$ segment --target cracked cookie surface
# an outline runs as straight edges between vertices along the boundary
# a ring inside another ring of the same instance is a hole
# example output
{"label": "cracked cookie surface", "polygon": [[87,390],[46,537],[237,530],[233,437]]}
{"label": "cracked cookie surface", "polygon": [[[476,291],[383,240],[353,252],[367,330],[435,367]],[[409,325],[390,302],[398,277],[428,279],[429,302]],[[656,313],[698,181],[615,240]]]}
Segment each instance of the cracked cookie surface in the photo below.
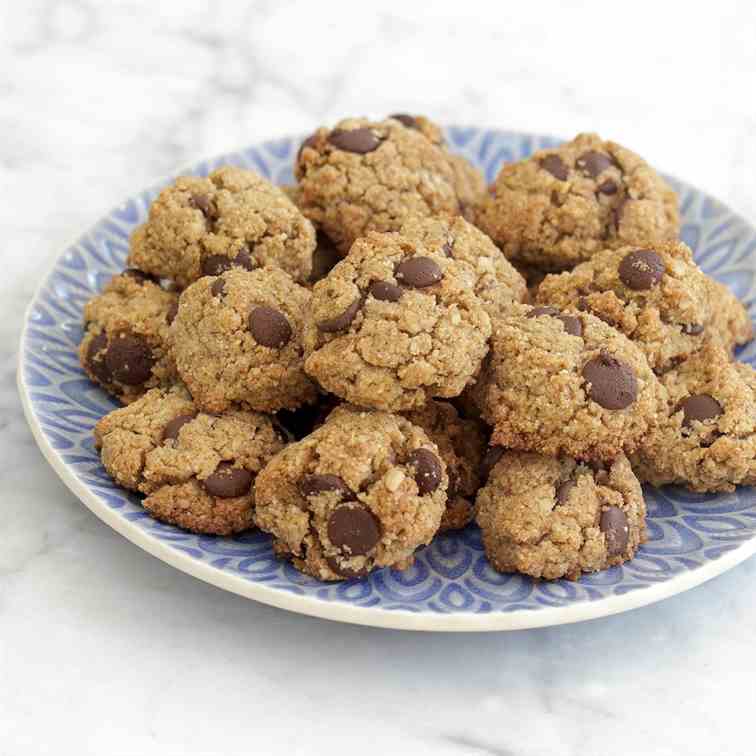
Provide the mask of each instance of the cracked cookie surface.
{"label": "cracked cookie surface", "polygon": [[519,572],[536,578],[555,579],[563,577],[575,580],[581,575],[621,564],[634,556],[639,545],[645,541],[645,505],[640,484],[623,454],[607,465],[594,469],[571,458],[553,458],[527,452],[505,451],[489,476],[488,482],[479,492],[477,521],[481,528],[486,555],[494,568],[502,572]]}
{"label": "cracked cookie surface", "polygon": [[215,277],[203,277],[181,293],[178,311],[171,327],[169,337],[178,372],[200,408],[219,413],[235,403],[259,411],[274,412],[281,409],[293,409],[316,399],[316,388],[304,373],[302,338],[305,314],[310,304],[310,292],[292,281],[283,271],[273,267],[248,271],[234,269]]}
{"label": "cracked cookie surface", "polygon": [[348,406],[341,406],[332,412],[325,423],[304,439],[288,446],[274,457],[256,479],[256,522],[261,529],[273,535],[277,553],[289,557],[298,569],[322,580],[338,580],[364,576],[374,569],[389,566],[401,569],[411,565],[416,547],[429,543],[438,529],[445,508],[448,479],[444,463],[436,446],[421,429],[403,417],[382,412],[364,412]]}
{"label": "cracked cookie surface", "polygon": [[255,477],[270,458],[284,446],[267,417],[259,413],[235,409],[218,416],[200,412],[185,389],[177,385],[169,389],[153,389],[127,407],[111,412],[98,422],[94,431],[95,441],[106,470],[117,483],[125,488],[147,494],[142,504],[156,518],[194,532],[226,535],[249,529],[253,524]]}
{"label": "cracked cookie surface", "polygon": [[547,271],[568,269],[586,260],[601,249],[632,244],[674,240],[679,232],[679,216],[676,195],[663,179],[638,155],[613,142],[601,140],[596,134],[580,134],[570,142],[556,148],[538,151],[528,159],[503,166],[489,192],[475,211],[475,223],[493,239],[511,260]]}
{"label": "cracked cookie surface", "polygon": [[183,176],[161,192],[150,208],[149,219],[132,234],[128,264],[155,275],[171,279],[182,289],[205,275],[216,275],[233,267],[250,270],[258,267],[275,266],[285,270],[296,282],[305,283],[311,274],[312,255],[316,245],[314,228],[282,190],[254,172],[226,165],[205,177]]}
{"label": "cracked cookie surface", "polygon": [[84,334],[78,350],[79,360],[88,377],[124,403],[132,402],[151,388],[171,384],[176,378],[175,364],[167,346],[168,326],[175,314],[178,297],[175,293],[163,290],[157,281],[137,270],[128,270],[111,278],[101,294],[91,299],[84,307]]}
{"label": "cracked cookie surface", "polygon": [[621,452],[633,450],[653,422],[662,404],[664,391],[640,350],[623,335],[594,316],[576,311],[562,313],[548,308],[512,305],[509,313],[497,320],[491,342],[491,351],[472,394],[488,423],[494,426],[491,443],[556,456],[563,454],[582,459],[612,459]]}
{"label": "cracked cookie surface", "polygon": [[384,410],[399,411],[421,407],[429,398],[458,396],[475,375],[487,350],[492,325],[483,304],[468,286],[470,276],[466,265],[449,257],[436,241],[397,233],[372,233],[356,241],[347,257],[313,288],[313,297],[305,329],[306,369],[326,390],[354,404]]}

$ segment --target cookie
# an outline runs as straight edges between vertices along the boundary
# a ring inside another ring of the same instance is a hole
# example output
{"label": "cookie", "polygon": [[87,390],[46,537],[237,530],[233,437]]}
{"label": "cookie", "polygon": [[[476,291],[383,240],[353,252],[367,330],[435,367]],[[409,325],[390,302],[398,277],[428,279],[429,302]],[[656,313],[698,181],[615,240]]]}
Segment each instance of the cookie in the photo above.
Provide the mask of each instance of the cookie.
{"label": "cookie", "polygon": [[590,258],[604,248],[657,242],[677,239],[679,219],[676,195],[663,179],[636,154],[613,142],[601,140],[596,134],[580,134],[573,140],[557,148],[538,151],[526,160],[504,165],[474,215],[475,223],[494,240],[511,260],[548,271],[568,269]]}
{"label": "cookie", "polygon": [[467,265],[456,261],[435,240],[395,233],[371,233],[355,242],[347,258],[336,265],[326,278],[315,284],[305,330],[306,370],[326,390],[357,406],[398,412],[420,407],[433,397],[457,397],[476,374],[487,349],[492,324],[482,303],[469,287],[470,273]]}
{"label": "cookie", "polygon": [[208,177],[182,176],[161,192],[150,208],[149,220],[132,233],[128,264],[157,276],[169,278],[183,289],[204,275],[216,275],[233,267],[249,270],[266,266],[278,266],[301,284],[310,277],[315,240],[315,229],[282,190],[254,172],[225,165],[212,172]]}
{"label": "cookie", "polygon": [[492,443],[515,449],[538,452],[552,456],[566,455],[582,459],[612,459],[624,451],[632,451],[649,429],[663,401],[663,390],[641,351],[622,334],[592,315],[575,311],[561,313],[553,308],[512,305],[508,314],[498,319],[491,341],[491,354],[472,393],[486,421],[493,426]]}
{"label": "cookie", "polygon": [[745,307],[729,289],[726,285],[707,276],[707,283],[710,288],[710,300],[712,304],[712,318],[711,331],[717,334],[727,348],[731,349],[748,343],[753,337],[753,324]]}
{"label": "cookie", "polygon": [[502,573],[519,572],[536,578],[555,579],[565,577],[574,581],[582,575],[620,564],[634,557],[639,545],[646,541],[645,522],[646,510],[641,488],[626,457],[621,455],[609,464],[594,469],[571,458],[558,459],[527,452],[505,451],[492,471],[487,484],[479,492],[477,521],[481,528],[486,555],[494,568]]}
{"label": "cookie", "polygon": [[[560,309],[580,309],[591,313],[621,331],[643,351],[651,367],[657,372],[665,370],[684,359],[699,348],[705,335],[716,331],[710,282],[695,263],[690,249],[680,241],[639,247],[631,246],[603,250],[571,271],[547,276],[538,288],[535,302],[540,305],[550,305]],[[723,338],[732,338],[728,328],[720,334]]]}
{"label": "cookie", "polygon": [[268,412],[295,408],[315,400],[316,388],[304,373],[302,337],[305,314],[310,306],[310,291],[294,283],[281,269],[271,267],[249,271],[234,269],[215,277],[202,277],[180,295],[178,311],[171,327],[170,341],[178,372],[199,407],[207,412],[222,412],[236,402],[246,408]]}
{"label": "cookie", "polygon": [[403,417],[381,412],[363,412],[343,405],[333,411],[323,425],[301,441],[289,445],[275,456],[258,476],[256,484],[256,523],[262,529],[272,534],[277,554],[290,557],[298,569],[322,580],[337,580],[364,576],[374,569],[389,566],[401,569],[412,564],[415,549],[430,542],[439,527],[445,509],[448,480],[444,463],[436,446],[421,429]]}
{"label": "cookie", "polygon": [[458,173],[445,150],[432,142],[418,130],[406,127],[395,118],[374,122],[361,118],[342,120],[333,130],[321,128],[303,142],[296,161],[295,172],[299,186],[300,208],[333,242],[342,255],[346,255],[353,242],[370,231],[397,231],[408,217],[459,213]]}
{"label": "cookie", "polygon": [[175,366],[166,342],[168,327],[175,314],[178,294],[163,290],[156,280],[136,270],[127,270],[112,278],[101,293],[89,301],[84,307],[84,334],[78,350],[80,362],[88,377],[125,403],[133,401],[152,388],[171,384],[176,378]]}
{"label": "cookie", "polygon": [[119,486],[146,494],[143,505],[155,518],[194,532],[225,535],[246,530],[253,525],[255,478],[267,461],[284,446],[270,420],[262,414],[234,409],[220,415],[212,415],[200,412],[185,389],[177,385],[169,389],[153,389],[127,407],[109,413],[96,424],[94,434],[104,467]]}
{"label": "cookie", "polygon": [[486,436],[482,423],[472,419],[463,419],[449,402],[430,401],[421,409],[412,411],[406,414],[407,419],[424,430],[431,441],[436,444],[441,458],[446,465],[449,481],[446,507],[441,521],[440,532],[464,528],[473,519],[475,512],[474,505],[476,493],[481,483],[482,460],[486,449]]}
{"label": "cookie", "polygon": [[756,372],[747,364],[731,362],[729,351],[716,340],[706,340],[702,348],[679,366],[660,377],[667,393],[667,400],[655,426],[651,428],[631,460],[640,479],[657,486],[672,483],[679,484],[699,492],[733,491],[736,485],[756,485]]}
{"label": "cookie", "polygon": [[480,299],[492,319],[504,312],[512,302],[521,302],[527,298],[526,282],[488,237],[461,217],[451,219],[435,218],[413,218],[406,222],[400,231],[402,235],[418,240],[426,246],[443,250],[448,257],[461,263],[466,275],[468,285]]}

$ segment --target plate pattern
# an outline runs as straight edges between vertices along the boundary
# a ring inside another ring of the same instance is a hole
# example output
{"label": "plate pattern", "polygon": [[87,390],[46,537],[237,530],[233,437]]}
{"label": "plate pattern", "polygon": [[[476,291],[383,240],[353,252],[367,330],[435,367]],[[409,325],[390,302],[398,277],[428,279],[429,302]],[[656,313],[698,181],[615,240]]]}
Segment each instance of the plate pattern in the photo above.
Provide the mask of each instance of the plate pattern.
{"label": "plate pattern", "polygon": [[[144,220],[159,185],[123,203],[60,257],[33,301],[21,355],[21,377],[38,427],[62,463],[113,512],[144,533],[228,575],[322,601],[421,613],[495,613],[569,606],[642,590],[700,568],[756,536],[756,492],[748,487],[726,495],[696,495],[679,489],[647,490],[650,540],[631,563],[577,581],[538,582],[522,576],[498,574],[487,565],[478,529],[473,526],[461,533],[444,535],[419,552],[415,565],[404,573],[385,569],[363,580],[325,585],[302,575],[274,557],[268,537],[257,531],[237,538],[199,537],[155,521],[144,512],[138,498],[114,487],[101,465],[90,434],[98,418],[117,405],[89,381],[78,365],[76,350],[82,334],[80,323],[83,306],[125,262],[130,231]],[[703,269],[725,283],[755,312],[756,232],[716,200],[674,179],[670,179],[680,194],[684,222],[681,236],[692,248]],[[482,168],[490,181],[503,162],[521,159],[534,150],[556,144],[556,140],[507,132],[453,127],[446,131],[449,144]],[[202,176],[225,162],[251,168],[279,183],[292,182],[291,164],[300,140],[291,138],[273,141],[196,165],[189,171]],[[750,344],[738,357],[753,363],[756,359],[756,346]]]}

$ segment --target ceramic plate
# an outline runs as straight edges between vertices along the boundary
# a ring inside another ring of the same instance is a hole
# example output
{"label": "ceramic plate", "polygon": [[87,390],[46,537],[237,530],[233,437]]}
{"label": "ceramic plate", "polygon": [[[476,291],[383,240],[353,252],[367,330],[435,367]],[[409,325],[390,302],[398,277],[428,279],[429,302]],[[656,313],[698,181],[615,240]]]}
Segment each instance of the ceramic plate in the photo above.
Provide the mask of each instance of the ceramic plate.
{"label": "ceramic plate", "polygon": [[[226,590],[288,610],[340,621],[411,630],[478,631],[515,629],[579,621],[632,609],[686,590],[729,569],[756,551],[756,490],[747,487],[725,495],[695,495],[680,489],[647,490],[649,540],[630,563],[575,581],[539,582],[523,576],[498,574],[488,565],[477,527],[438,537],[430,546],[419,551],[414,567],[406,571],[380,570],[363,579],[328,585],[308,578],[274,557],[268,536],[256,531],[236,538],[197,536],[157,522],[145,513],[137,497],[114,486],[101,465],[90,434],[97,419],[117,405],[88,380],[78,364],[76,349],[81,337],[82,307],[124,265],[130,231],[146,219],[149,205],[161,187],[154,187],[127,200],[59,256],[34,296],[27,313],[20,348],[18,384],[27,419],[44,456],[73,493],[101,519],[138,546],[175,567]],[[754,276],[756,272],[756,231],[715,199],[679,181],[670,179],[679,193],[683,218],[682,238],[693,248],[697,261],[705,271],[728,285],[754,313]],[[545,137],[473,128],[448,128],[449,145],[483,169],[489,182],[503,162],[518,160],[557,141]],[[198,164],[189,171],[202,176],[225,162],[251,168],[279,184],[292,182],[292,163],[301,138],[283,138]],[[750,345],[737,356],[752,363],[756,358],[756,346]]]}

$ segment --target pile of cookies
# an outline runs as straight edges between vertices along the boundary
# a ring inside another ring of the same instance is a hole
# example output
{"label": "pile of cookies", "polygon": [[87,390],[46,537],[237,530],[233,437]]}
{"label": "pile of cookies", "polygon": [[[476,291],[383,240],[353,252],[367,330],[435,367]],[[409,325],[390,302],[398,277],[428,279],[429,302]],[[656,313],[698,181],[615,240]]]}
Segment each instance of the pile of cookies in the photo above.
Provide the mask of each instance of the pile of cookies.
{"label": "pile of cookies", "polygon": [[89,377],[126,405],[99,420],[94,433],[104,466],[119,485],[144,494],[144,507],[158,519],[198,533],[234,534],[255,526],[272,535],[276,553],[322,581],[356,578],[382,567],[404,568],[436,534],[478,521],[492,567],[550,579],[599,570],[632,558],[645,536],[645,506],[640,483],[685,485],[697,492],[732,491],[735,485],[756,483],[756,372],[732,359],[733,349],[752,338],[749,316],[731,292],[702,273],[679,238],[677,196],[637,154],[590,133],[503,168],[489,188],[476,168],[446,148],[440,129],[426,118],[397,114],[380,121],[350,118],[305,139],[295,159],[296,186],[279,188],[253,172],[225,165],[204,178],[185,176],[163,190],[132,237],[127,268],[86,305],[80,360]]}

